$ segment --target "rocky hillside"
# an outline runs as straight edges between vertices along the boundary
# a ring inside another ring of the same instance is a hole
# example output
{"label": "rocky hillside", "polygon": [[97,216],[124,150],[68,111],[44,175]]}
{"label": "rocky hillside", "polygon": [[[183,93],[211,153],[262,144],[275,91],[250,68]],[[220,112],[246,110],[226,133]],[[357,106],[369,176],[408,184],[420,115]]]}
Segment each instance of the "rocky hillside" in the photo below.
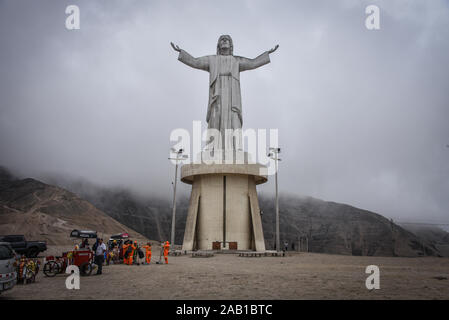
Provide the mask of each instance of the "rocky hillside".
{"label": "rocky hillside", "polygon": [[24,234],[28,240],[45,240],[50,245],[60,245],[73,244],[74,240],[69,238],[70,231],[74,229],[96,230],[100,236],[105,238],[120,232],[128,232],[132,237],[144,242],[147,238],[132,229],[118,222],[95,207],[87,201],[64,189],[32,179],[16,179],[6,170],[0,167],[0,234]]}
{"label": "rocky hillside", "polygon": [[449,257],[449,233],[435,226],[430,225],[414,224],[400,224],[403,228],[411,232],[420,238],[423,243],[429,246],[432,246],[436,248],[442,256]]}
{"label": "rocky hillside", "polygon": [[[339,203],[325,201],[308,197],[285,196],[280,198],[280,217],[281,241],[287,241],[291,250],[293,244],[297,249],[301,244],[301,249],[305,250],[308,243],[308,251],[338,254],[378,256],[405,256],[442,255],[432,243],[423,243],[419,237],[380,215],[375,213]],[[264,212],[262,218],[267,246],[272,247],[275,240],[275,231],[274,200],[266,197],[260,197],[260,205]]]}
{"label": "rocky hillside", "polygon": [[[280,220],[281,242],[287,241],[290,249],[306,249],[306,240],[310,252],[315,252],[354,255],[400,256],[445,255],[434,243],[422,240],[416,235],[378,214],[343,204],[328,202],[308,197],[285,196],[280,198]],[[97,207],[118,221],[133,228],[149,238],[157,240],[169,240],[171,221],[171,203],[167,200],[155,198],[142,199],[123,189],[115,189],[101,188],[84,181],[59,181],[60,184],[92,203]],[[262,220],[266,245],[267,249],[274,249],[275,233],[274,199],[263,195],[259,197],[261,210],[263,211]],[[188,198],[179,195],[177,205],[176,244],[182,244],[188,205]],[[56,179],[53,183],[58,183]]]}

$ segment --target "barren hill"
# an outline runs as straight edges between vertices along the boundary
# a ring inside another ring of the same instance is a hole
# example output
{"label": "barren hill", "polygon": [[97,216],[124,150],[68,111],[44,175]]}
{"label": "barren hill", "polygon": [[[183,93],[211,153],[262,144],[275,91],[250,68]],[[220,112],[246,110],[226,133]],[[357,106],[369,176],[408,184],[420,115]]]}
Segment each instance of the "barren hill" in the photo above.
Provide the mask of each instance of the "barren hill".
{"label": "barren hill", "polygon": [[[403,256],[407,257],[420,256],[435,256],[444,255],[434,244],[421,238],[391,221],[379,214],[344,204],[325,201],[309,197],[287,196],[280,197],[280,217],[281,241],[287,241],[291,250],[292,245],[299,246],[301,240],[301,246],[304,251],[308,243],[309,252],[372,256]],[[274,223],[275,225],[274,204],[273,198],[260,197],[260,205],[264,212],[262,218],[264,229],[264,234],[267,244],[272,246],[275,236]]]}
{"label": "barren hill", "polygon": [[438,227],[430,225],[412,224],[400,224],[403,228],[411,232],[420,238],[423,242],[433,246],[438,249],[438,250],[442,256],[449,257],[449,233]]}
{"label": "barren hill", "polygon": [[44,240],[51,245],[64,245],[74,243],[69,237],[70,231],[74,229],[93,230],[106,239],[112,234],[123,232],[128,232],[132,238],[142,241],[147,240],[144,236],[130,228],[118,222],[95,207],[87,201],[64,189],[41,182],[30,178],[21,180],[15,178],[5,169],[0,168],[0,234],[24,234],[28,240]]}

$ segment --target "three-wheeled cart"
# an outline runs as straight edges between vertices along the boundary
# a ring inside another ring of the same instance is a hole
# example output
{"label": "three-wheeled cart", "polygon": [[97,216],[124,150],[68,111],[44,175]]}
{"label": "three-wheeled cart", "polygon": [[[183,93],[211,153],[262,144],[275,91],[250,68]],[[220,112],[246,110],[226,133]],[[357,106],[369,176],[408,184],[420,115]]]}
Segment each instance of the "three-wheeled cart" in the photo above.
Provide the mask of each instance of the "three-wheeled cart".
{"label": "three-wheeled cart", "polygon": [[[90,275],[93,269],[94,253],[89,249],[82,249],[65,252],[63,252],[62,256],[47,256],[45,265],[44,263],[43,273],[49,277],[53,277],[60,273],[64,273],[66,269],[69,265],[74,265],[78,266],[81,275],[86,276]],[[92,238],[97,238],[97,235],[95,231],[85,231],[73,230],[70,236],[72,237],[85,239]]]}

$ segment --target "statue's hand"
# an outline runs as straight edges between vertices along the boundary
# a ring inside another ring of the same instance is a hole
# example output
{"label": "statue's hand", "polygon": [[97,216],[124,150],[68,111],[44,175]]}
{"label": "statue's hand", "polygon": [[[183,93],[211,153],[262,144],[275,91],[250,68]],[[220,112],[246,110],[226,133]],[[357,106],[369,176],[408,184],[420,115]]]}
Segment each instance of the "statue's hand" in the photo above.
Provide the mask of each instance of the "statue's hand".
{"label": "statue's hand", "polygon": [[176,45],[171,42],[170,43],[172,47],[175,51],[179,52],[182,50],[179,48],[180,47]]}
{"label": "statue's hand", "polygon": [[267,52],[270,54],[274,52],[278,49],[279,45],[276,45],[276,46]]}

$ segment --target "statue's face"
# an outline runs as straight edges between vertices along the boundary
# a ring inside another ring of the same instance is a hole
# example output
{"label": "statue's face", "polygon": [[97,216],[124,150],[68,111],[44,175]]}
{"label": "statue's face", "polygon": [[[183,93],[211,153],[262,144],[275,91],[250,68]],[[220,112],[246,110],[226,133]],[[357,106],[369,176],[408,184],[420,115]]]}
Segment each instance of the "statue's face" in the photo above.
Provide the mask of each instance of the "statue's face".
{"label": "statue's face", "polygon": [[219,40],[218,47],[219,45],[219,50],[221,54],[227,55],[231,54],[230,49],[231,51],[231,40],[227,37],[223,37]]}
{"label": "statue's face", "polygon": [[225,48],[230,48],[230,42],[228,38],[222,38],[220,41],[220,48],[224,49]]}

